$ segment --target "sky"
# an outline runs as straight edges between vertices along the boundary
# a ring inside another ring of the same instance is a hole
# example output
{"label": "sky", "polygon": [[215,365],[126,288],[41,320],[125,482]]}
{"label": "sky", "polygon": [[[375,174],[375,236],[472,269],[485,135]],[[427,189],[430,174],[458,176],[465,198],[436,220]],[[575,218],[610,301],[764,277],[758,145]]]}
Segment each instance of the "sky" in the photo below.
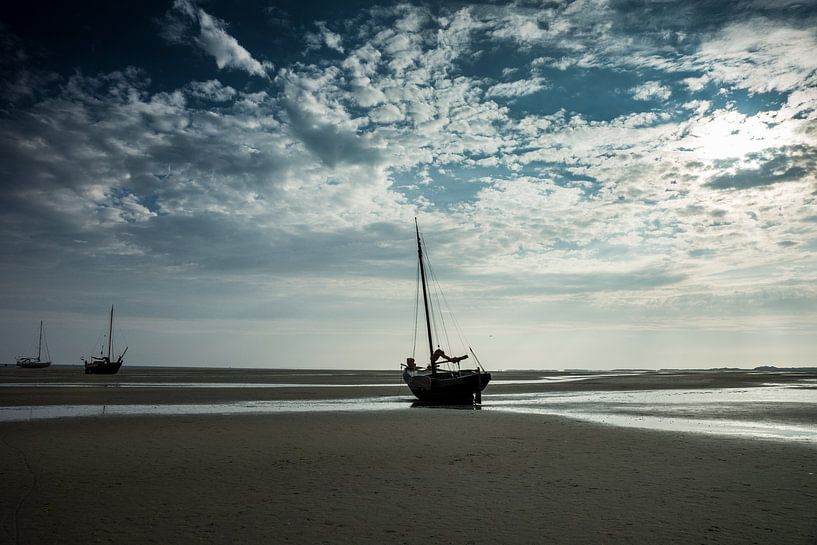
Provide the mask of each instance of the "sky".
{"label": "sky", "polygon": [[0,362],[31,352],[42,318],[54,362],[72,363],[97,350],[113,303],[117,346],[129,345],[126,365],[202,365],[244,367],[395,368],[413,353],[416,263],[414,220],[417,216],[437,278],[458,323],[486,368],[680,368],[817,365],[817,1],[613,0],[397,3],[289,1],[277,2],[159,1],[62,3],[10,0],[0,8]]}

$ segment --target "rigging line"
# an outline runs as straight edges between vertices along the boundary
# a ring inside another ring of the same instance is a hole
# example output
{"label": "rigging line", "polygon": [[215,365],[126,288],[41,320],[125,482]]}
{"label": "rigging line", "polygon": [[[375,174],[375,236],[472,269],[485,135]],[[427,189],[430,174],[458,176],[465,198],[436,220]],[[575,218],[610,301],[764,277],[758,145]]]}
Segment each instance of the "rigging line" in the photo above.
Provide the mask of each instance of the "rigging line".
{"label": "rigging line", "polygon": [[96,348],[100,348],[100,353],[102,349],[101,347],[105,345],[104,344],[106,340],[106,338],[105,334],[99,334],[95,342],[94,346],[94,350],[96,353]]}
{"label": "rigging line", "polygon": [[435,275],[433,279],[435,283],[435,287],[434,296],[438,303],[438,310],[440,317],[440,321],[446,346],[449,351],[451,351],[452,347],[448,333],[448,329],[445,322],[445,310],[446,310],[441,297],[442,289]]}
{"label": "rigging line", "polygon": [[37,339],[37,335],[35,334],[33,338],[31,338],[30,348],[28,350],[28,354],[32,354],[36,351],[38,343]]}
{"label": "rigging line", "polygon": [[[445,294],[440,288],[440,294],[443,300],[443,304],[448,311],[451,317],[454,327],[455,331],[458,336],[463,348],[469,347],[469,342],[460,326],[452,307],[445,296]],[[439,283],[436,278],[432,271],[435,282]]]}
{"label": "rigging line", "polygon": [[470,344],[465,336],[465,334],[459,323],[453,310],[451,306],[448,302],[446,298],[444,293],[441,294],[443,298],[446,306],[449,310],[453,324],[454,324],[454,328],[463,347],[468,347]]}
{"label": "rigging line", "polygon": [[[433,288],[433,283],[427,286],[429,292],[428,303],[428,311],[429,317],[432,327],[434,334],[434,338],[438,345],[440,340],[440,336],[438,328],[438,319],[437,317],[438,311],[435,306]],[[426,256],[426,263],[428,260]],[[433,352],[433,346],[432,349]]]}
{"label": "rigging line", "polygon": [[[426,281],[427,287],[431,293],[428,303],[429,308],[428,313],[431,323],[432,328],[434,331],[434,336],[437,341],[437,346],[439,346],[441,338],[439,329],[438,316],[440,314],[439,303],[435,309],[434,300],[434,287],[433,276],[429,276],[433,270],[431,267],[431,261],[428,254],[428,248],[425,242],[425,238],[421,235],[423,242],[423,248],[426,250],[422,253],[425,260],[427,272]],[[443,325],[443,333],[445,333],[444,323]],[[427,356],[431,359],[431,353]],[[432,347],[432,353],[435,348]],[[430,278],[431,282],[428,281]]]}
{"label": "rigging line", "polygon": [[51,361],[50,351],[49,350],[46,336],[43,333],[43,343],[45,346],[46,361]]}
{"label": "rigging line", "polygon": [[[441,316],[444,326],[444,331],[447,344],[450,350],[454,350],[456,348],[451,341],[448,331],[448,327],[445,326],[445,311],[452,317],[450,318],[455,318],[451,307],[447,300],[447,299],[435,271],[432,271],[433,278],[437,288],[438,292],[437,296],[441,301],[439,305]],[[462,343],[462,349],[464,350],[466,344]]]}
{"label": "rigging line", "polygon": [[126,332],[125,333],[126,328],[122,328],[120,327],[115,333],[118,340],[118,343],[121,349],[122,346],[128,347],[129,343],[128,338]]}
{"label": "rigging line", "polygon": [[413,341],[411,350],[412,358],[415,358],[418,326],[419,302],[420,280],[420,267],[418,261],[418,265],[415,270],[416,274],[415,289],[414,321]]}
{"label": "rigging line", "polygon": [[440,315],[440,321],[442,325],[444,337],[445,337],[446,346],[449,350],[453,350],[452,346],[445,323],[445,319],[444,314],[445,310],[448,310],[449,314],[452,314],[450,308],[447,304],[443,291],[436,274],[432,267],[429,265],[429,271],[433,282],[434,292],[434,297],[436,297],[438,304],[438,311]]}
{"label": "rigging line", "polygon": [[[438,329],[436,316],[433,301],[433,292],[432,297],[428,299],[428,315],[434,334],[434,336],[439,344],[440,337]],[[431,266],[427,248],[424,238],[424,236],[421,232],[420,236],[421,240],[421,244],[424,250],[422,253],[423,254],[424,262],[429,272],[431,271]],[[433,288],[433,284],[429,285],[428,280],[429,276],[426,276],[427,284],[427,288]],[[429,361],[431,358],[432,354],[429,354]],[[434,348],[430,347],[433,353]]]}
{"label": "rigging line", "polygon": [[468,346],[468,350],[470,351],[473,356],[475,361],[479,368],[481,368],[484,373],[486,371],[485,370],[476,354],[470,346]]}

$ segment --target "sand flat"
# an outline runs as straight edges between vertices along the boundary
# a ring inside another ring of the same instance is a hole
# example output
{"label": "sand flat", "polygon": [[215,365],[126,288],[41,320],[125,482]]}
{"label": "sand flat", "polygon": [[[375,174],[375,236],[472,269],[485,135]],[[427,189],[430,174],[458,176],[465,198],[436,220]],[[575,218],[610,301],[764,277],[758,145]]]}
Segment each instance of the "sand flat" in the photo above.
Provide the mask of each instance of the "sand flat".
{"label": "sand flat", "polygon": [[550,417],[470,411],[425,409],[380,413],[320,413],[255,416],[140,417],[64,419],[1,425],[3,539],[12,544],[18,531],[21,543],[521,543],[815,543],[817,537],[817,449],[793,444],[622,429]]}
{"label": "sand flat", "polygon": [[[700,403],[695,393],[691,402],[625,406],[635,419],[663,412],[674,415],[811,425],[815,418],[814,372],[679,372],[570,377],[576,373],[551,373],[519,372],[497,373],[498,384],[491,385],[482,411],[412,408],[407,390],[383,385],[394,378],[393,372],[331,373],[283,370],[128,369],[112,377],[84,376],[79,370],[55,367],[38,372],[10,369],[0,371],[0,411],[85,405],[113,410],[102,417],[64,418],[0,423],[0,543],[402,543],[503,544],[552,543],[817,543],[817,448],[814,443],[613,427],[546,414],[510,414],[497,407],[507,396],[541,391],[558,397],[545,399],[551,410],[563,392],[571,399],[610,399],[614,409],[620,399],[653,391],[663,402],[690,388],[706,398],[719,399],[726,388],[743,388],[754,397],[769,383],[782,384],[784,398],[761,403]],[[290,400],[350,402],[353,410],[232,415],[120,416],[115,411],[130,404],[286,403]],[[356,410],[353,398],[387,396],[391,410]]]}

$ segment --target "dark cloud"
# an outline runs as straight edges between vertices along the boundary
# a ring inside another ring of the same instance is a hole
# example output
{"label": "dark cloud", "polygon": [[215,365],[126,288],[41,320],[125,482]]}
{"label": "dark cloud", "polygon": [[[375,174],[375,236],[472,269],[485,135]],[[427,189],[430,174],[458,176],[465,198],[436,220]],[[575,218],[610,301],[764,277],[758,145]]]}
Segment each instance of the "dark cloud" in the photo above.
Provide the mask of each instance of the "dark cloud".
{"label": "dark cloud", "polygon": [[764,151],[760,153],[751,153],[746,156],[747,160],[761,162],[760,166],[755,169],[738,169],[735,173],[716,176],[705,185],[715,189],[744,189],[756,187],[762,187],[785,182],[813,179],[817,162],[817,148],[803,145],[789,146]]}
{"label": "dark cloud", "polygon": [[342,163],[353,164],[375,165],[383,161],[381,150],[373,146],[372,142],[350,130],[341,128],[336,125],[323,120],[314,114],[303,110],[295,102],[290,100],[286,104],[285,108],[289,118],[291,130],[304,144],[311,151],[328,166],[333,167]]}

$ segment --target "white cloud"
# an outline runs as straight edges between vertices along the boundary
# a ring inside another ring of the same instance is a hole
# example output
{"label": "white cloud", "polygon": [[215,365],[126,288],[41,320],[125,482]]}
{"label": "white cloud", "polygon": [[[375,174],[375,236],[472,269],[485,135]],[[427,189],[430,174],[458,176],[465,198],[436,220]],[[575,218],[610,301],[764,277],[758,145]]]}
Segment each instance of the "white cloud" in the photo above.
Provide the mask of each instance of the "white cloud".
{"label": "white cloud", "polygon": [[495,97],[517,97],[530,95],[548,88],[548,82],[543,78],[534,78],[529,80],[518,80],[513,82],[501,83],[491,86],[486,92],[486,96]]}
{"label": "white cloud", "polygon": [[315,23],[318,28],[318,33],[308,33],[304,36],[307,43],[307,50],[317,50],[324,46],[340,53],[344,53],[344,49],[342,45],[342,39],[341,35],[330,30],[327,26],[325,21],[319,21]]}
{"label": "white cloud", "polygon": [[764,18],[757,18],[752,20],[732,23],[701,44],[695,56],[696,62],[706,71],[706,75],[716,81],[754,92],[789,91],[799,88],[809,81],[814,85],[817,68],[817,57],[814,53],[817,48],[817,35],[813,30],[813,24],[801,28],[778,23]]}
{"label": "white cloud", "polygon": [[[172,15],[166,17],[164,33],[165,37],[171,41],[185,44],[187,33],[193,32],[192,41],[204,51],[214,58],[219,69],[228,68],[242,70],[250,74],[266,78],[273,67],[271,63],[258,61],[232,36],[226,32],[224,22],[210,15],[198,6],[191,0],[174,0]],[[191,25],[198,25],[198,34],[192,29]]]}
{"label": "white cloud", "polygon": [[371,120],[377,123],[390,123],[402,120],[404,117],[403,113],[394,104],[387,104],[371,111],[369,114]]}
{"label": "white cloud", "polygon": [[660,82],[654,81],[648,81],[634,88],[630,89],[630,92],[636,100],[646,101],[656,99],[666,101],[672,94],[671,89],[667,86],[661,85]]}
{"label": "white cloud", "polygon": [[683,79],[683,83],[686,85],[689,90],[694,92],[702,90],[712,79],[708,76],[704,75],[704,76],[688,78]]}

